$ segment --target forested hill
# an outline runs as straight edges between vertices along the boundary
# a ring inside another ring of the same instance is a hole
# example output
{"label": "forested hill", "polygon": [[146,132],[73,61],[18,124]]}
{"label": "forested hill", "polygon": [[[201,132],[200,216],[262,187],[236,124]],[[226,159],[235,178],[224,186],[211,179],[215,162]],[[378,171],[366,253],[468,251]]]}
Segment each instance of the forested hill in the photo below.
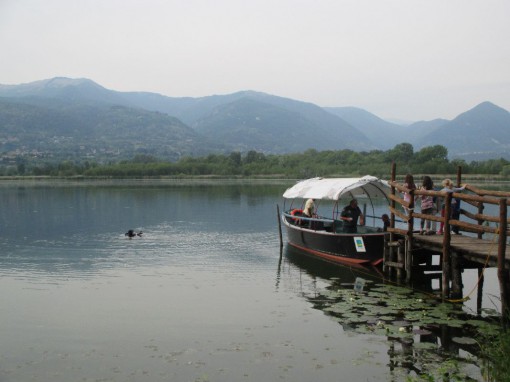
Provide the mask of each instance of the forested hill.
{"label": "forested hill", "polygon": [[216,95],[198,98],[165,96],[146,92],[119,92],[107,89],[88,79],[54,78],[21,85],[0,85],[0,154],[3,161],[65,159],[95,161],[101,163],[129,158],[135,155],[151,155],[166,160],[175,160],[187,155],[221,154],[236,151],[243,153],[253,150],[266,154],[278,154],[316,150],[352,150],[357,152],[389,149],[400,143],[409,142],[417,149],[437,144],[446,146],[450,158],[462,158],[467,160],[505,157],[510,159],[510,113],[488,102],[478,105],[451,121],[443,120],[423,121],[407,126],[392,124],[364,110],[355,108],[322,108],[313,104],[253,91],[243,91],[227,95]]}
{"label": "forested hill", "polygon": [[15,102],[11,100],[0,99],[0,146],[6,162],[13,155],[33,161],[69,160],[105,162],[132,159],[135,155],[144,154],[172,160],[188,155],[204,155],[213,150],[225,150],[224,145],[212,143],[178,120],[165,114],[120,106],[52,101],[50,107],[45,99],[45,105]]}

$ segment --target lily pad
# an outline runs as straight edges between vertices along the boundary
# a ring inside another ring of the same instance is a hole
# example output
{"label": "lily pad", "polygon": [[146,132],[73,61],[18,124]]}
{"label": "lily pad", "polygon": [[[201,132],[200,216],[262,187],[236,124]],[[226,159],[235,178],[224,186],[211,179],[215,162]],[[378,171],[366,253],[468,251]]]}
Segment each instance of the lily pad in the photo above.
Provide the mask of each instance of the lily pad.
{"label": "lily pad", "polygon": [[453,342],[464,345],[473,345],[477,344],[477,341],[475,339],[468,337],[453,337],[452,340]]}
{"label": "lily pad", "polygon": [[418,329],[413,329],[413,334],[418,335],[430,335],[433,333],[430,331],[425,329],[417,328]]}
{"label": "lily pad", "polygon": [[438,345],[434,343],[428,342],[419,342],[413,344],[413,347],[418,350],[428,350],[437,349],[438,347]]}

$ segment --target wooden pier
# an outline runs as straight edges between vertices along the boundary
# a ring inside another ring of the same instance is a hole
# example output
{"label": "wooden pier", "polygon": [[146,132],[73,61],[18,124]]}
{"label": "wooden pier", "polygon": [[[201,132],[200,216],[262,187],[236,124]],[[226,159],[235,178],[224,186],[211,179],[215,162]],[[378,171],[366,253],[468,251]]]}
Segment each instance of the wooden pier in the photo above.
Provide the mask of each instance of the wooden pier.
{"label": "wooden pier", "polygon": [[[507,312],[510,305],[510,255],[506,252],[508,233],[508,205],[510,198],[510,192],[485,190],[465,184],[464,192],[447,192],[418,190],[411,190],[396,181],[396,168],[393,164],[390,184],[391,188],[390,203],[391,222],[388,230],[390,234],[385,245],[383,269],[388,275],[410,282],[415,272],[426,270],[441,272],[441,294],[444,299],[457,299],[462,297],[462,270],[468,268],[478,268],[479,274],[484,267],[497,267],[501,292],[502,312]],[[420,214],[415,207],[415,199],[422,195],[432,196],[444,204],[444,216]],[[444,224],[444,234],[419,235],[419,219],[425,219]],[[476,213],[461,209],[462,218],[453,219],[450,212],[453,198],[474,207]],[[499,215],[484,214],[484,207],[490,204],[498,207]],[[461,187],[461,167],[457,172],[457,187]],[[412,196],[410,202],[405,201],[401,195],[406,192]],[[454,235],[450,232],[452,227],[458,227],[461,235]],[[395,224],[397,219],[405,224],[406,228],[397,228]],[[439,263],[434,265],[431,260],[435,256],[439,256]]]}

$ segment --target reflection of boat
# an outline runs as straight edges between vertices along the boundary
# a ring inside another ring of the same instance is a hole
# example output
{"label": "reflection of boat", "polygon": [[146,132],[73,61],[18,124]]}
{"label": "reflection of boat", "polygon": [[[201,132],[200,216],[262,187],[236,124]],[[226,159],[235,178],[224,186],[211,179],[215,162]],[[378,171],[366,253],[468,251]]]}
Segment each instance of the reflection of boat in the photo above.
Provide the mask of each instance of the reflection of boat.
{"label": "reflection of boat", "polygon": [[[354,198],[365,199],[372,205],[372,218],[374,218],[374,200],[382,198],[388,203],[388,195],[390,188],[386,182],[372,176],[366,176],[361,178],[314,178],[302,181],[285,191],[283,195],[285,203],[282,215],[282,221],[286,228],[289,244],[308,253],[329,261],[354,264],[367,264],[376,265],[382,262],[385,233],[381,227],[360,225],[355,226],[355,233],[347,232],[348,223],[342,218],[340,209]],[[307,199],[313,199],[318,206],[312,218],[302,214],[302,206]],[[329,217],[318,215],[318,208],[325,206],[331,208]]]}

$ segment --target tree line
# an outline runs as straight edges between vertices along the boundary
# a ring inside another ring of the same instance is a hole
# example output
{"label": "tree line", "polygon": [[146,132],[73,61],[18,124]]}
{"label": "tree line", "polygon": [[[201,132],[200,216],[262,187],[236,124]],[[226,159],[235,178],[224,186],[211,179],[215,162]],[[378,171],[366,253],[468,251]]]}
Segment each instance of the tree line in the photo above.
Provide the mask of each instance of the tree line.
{"label": "tree line", "polygon": [[184,157],[175,162],[163,161],[149,155],[137,155],[131,160],[104,164],[66,160],[59,163],[26,163],[22,161],[14,165],[0,165],[0,175],[16,176],[78,176],[123,178],[140,177],[219,176],[223,177],[236,176],[276,176],[284,178],[307,178],[317,176],[354,176],[370,174],[382,178],[387,177],[392,162],[397,163],[398,174],[412,173],[421,174],[442,174],[455,173],[458,166],[462,166],[463,174],[479,174],[498,175],[506,178],[510,176],[510,162],[502,158],[483,161],[473,161],[469,163],[460,159],[449,160],[447,148],[441,145],[425,147],[416,152],[410,143],[402,143],[387,151],[377,150],[365,152],[357,152],[350,150],[335,150],[319,151],[310,149],[302,153],[282,154],[266,154],[252,150],[245,153],[233,152],[226,154],[211,154],[201,157]]}

